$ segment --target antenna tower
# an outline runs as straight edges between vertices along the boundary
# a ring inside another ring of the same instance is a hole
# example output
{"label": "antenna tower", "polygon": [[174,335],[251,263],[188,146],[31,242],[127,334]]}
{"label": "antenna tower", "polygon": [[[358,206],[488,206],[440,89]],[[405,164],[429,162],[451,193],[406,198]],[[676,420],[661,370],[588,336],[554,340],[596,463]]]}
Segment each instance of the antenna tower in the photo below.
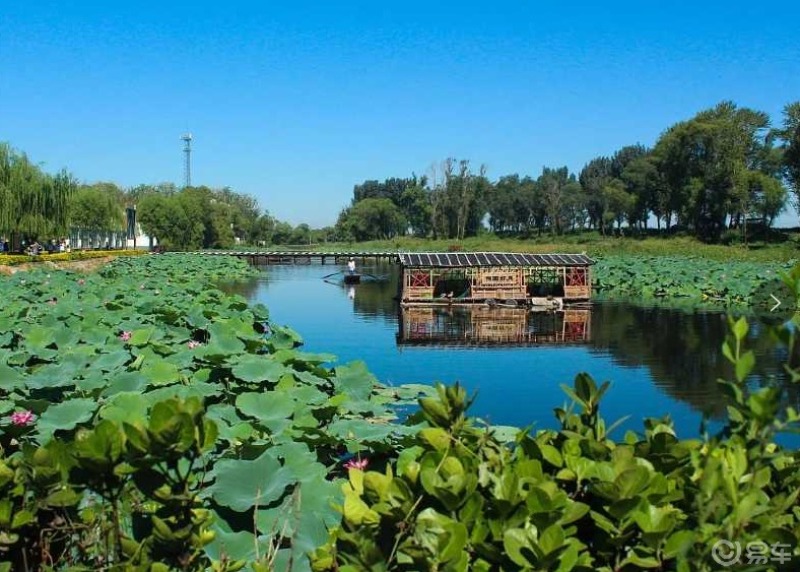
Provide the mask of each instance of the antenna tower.
{"label": "antenna tower", "polygon": [[181,138],[184,142],[184,146],[183,150],[184,156],[184,187],[191,187],[191,149],[192,133],[186,133]]}

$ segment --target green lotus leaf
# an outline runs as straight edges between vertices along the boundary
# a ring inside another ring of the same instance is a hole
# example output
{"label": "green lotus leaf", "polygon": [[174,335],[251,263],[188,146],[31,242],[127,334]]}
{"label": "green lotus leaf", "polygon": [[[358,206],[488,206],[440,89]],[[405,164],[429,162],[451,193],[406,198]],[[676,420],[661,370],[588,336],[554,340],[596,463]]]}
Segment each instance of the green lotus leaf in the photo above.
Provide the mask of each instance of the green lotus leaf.
{"label": "green lotus leaf", "polygon": [[98,406],[94,399],[76,398],[49,407],[41,415],[36,424],[40,442],[43,443],[52,436],[55,431],[60,430],[67,430],[75,428],[79,424],[87,421],[92,418]]}
{"label": "green lotus leaf", "polygon": [[243,414],[257,419],[261,425],[269,429],[273,434],[282,432],[290,424],[289,417],[294,413],[294,401],[290,396],[280,392],[273,392],[259,393],[251,392],[239,395],[236,400],[236,406]]}
{"label": "green lotus leaf", "polygon": [[114,374],[110,380],[108,386],[102,394],[107,397],[120,393],[129,392],[137,392],[142,390],[148,385],[148,378],[142,373],[138,371],[131,371]]}
{"label": "green lotus leaf", "polygon": [[120,423],[125,422],[132,424],[143,422],[146,418],[150,403],[144,396],[139,393],[118,393],[107,402],[98,412],[99,417]]}
{"label": "green lotus leaf", "polygon": [[214,470],[215,481],[208,491],[216,503],[238,512],[244,512],[256,506],[265,507],[282,498],[290,485],[295,483],[290,470],[284,467],[269,454],[265,453],[253,461],[223,459],[217,463]]}
{"label": "green lotus leaf", "polygon": [[163,361],[150,361],[143,366],[141,373],[148,379],[150,383],[157,386],[171,384],[180,380],[180,373],[177,367],[173,364]]}
{"label": "green lotus leaf", "polygon": [[336,367],[333,380],[337,391],[358,399],[364,400],[368,399],[377,380],[368,370],[365,363],[360,361],[357,361],[350,364]]}
{"label": "green lotus leaf", "polygon": [[11,367],[3,363],[0,363],[0,391],[9,392],[22,387],[25,385],[26,381],[19,369]]}
{"label": "green lotus leaf", "polygon": [[232,368],[232,373],[240,380],[250,383],[264,381],[277,382],[280,378],[288,370],[285,366],[267,356],[253,355],[247,355],[237,359],[235,364]]}

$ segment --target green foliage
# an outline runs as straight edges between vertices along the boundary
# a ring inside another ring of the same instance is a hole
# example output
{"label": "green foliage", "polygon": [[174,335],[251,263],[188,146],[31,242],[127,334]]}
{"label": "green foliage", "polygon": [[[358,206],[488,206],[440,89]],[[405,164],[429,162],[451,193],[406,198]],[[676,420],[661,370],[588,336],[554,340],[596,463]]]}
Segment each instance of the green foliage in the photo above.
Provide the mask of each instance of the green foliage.
{"label": "green foliage", "polygon": [[[167,254],[114,260],[94,275],[34,270],[4,279],[6,294],[0,313],[0,326],[12,335],[0,337],[0,486],[5,504],[0,504],[0,562],[12,562],[12,569],[117,567],[139,569],[234,570],[248,560],[266,566],[309,568],[306,554],[324,542],[340,517],[329,501],[339,495],[339,483],[331,478],[343,450],[390,451],[412,430],[394,423],[393,405],[420,394],[385,389],[360,365],[323,368],[333,356],[306,354],[296,349],[299,337],[290,330],[268,324],[269,314],[264,306],[249,307],[241,296],[223,294],[209,285],[210,280],[247,278],[256,272],[233,258],[202,259],[188,255]],[[17,424],[9,415],[25,413],[33,418]]]}
{"label": "green foliage", "polygon": [[[313,556],[313,570],[474,570],[631,571],[644,569],[708,571],[720,569],[712,548],[718,540],[768,544],[785,557],[781,564],[800,557],[800,512],[798,508],[800,452],[782,450],[772,441],[776,432],[798,427],[800,417],[792,408],[780,415],[778,391],[772,387],[749,392],[745,382],[754,364],[753,353],[743,349],[748,323],[743,319],[730,323],[731,337],[722,351],[736,371],[736,381],[720,381],[730,394],[729,423],[720,434],[701,440],[678,440],[668,419],[646,419],[642,434],[628,433],[622,441],[613,441],[598,409],[609,382],[598,386],[587,374],[578,375],[572,388],[563,386],[573,403],[569,408],[555,409],[561,430],[520,431],[511,445],[464,415],[469,403],[462,388],[438,386],[438,397],[419,400],[425,427],[417,431],[416,442],[379,470],[351,469],[343,488],[342,525]],[[761,569],[775,569],[776,560],[768,560]]]}
{"label": "green foliage", "polygon": [[5,143],[0,143],[0,235],[15,233],[23,233],[32,237],[62,235],[66,233],[69,225],[68,203],[77,186],[73,178],[64,170],[53,176],[43,172],[22,153],[18,153]]}
{"label": "green foliage", "polygon": [[800,198],[800,100],[787,105],[784,109],[782,128],[778,133],[783,141],[783,162],[784,174],[794,192],[796,200]]}
{"label": "green foliage", "polygon": [[[775,445],[775,432],[797,428],[800,417],[792,408],[782,411],[780,390],[747,385],[756,360],[747,345],[748,323],[733,319],[723,353],[735,377],[720,384],[729,397],[728,422],[719,434],[679,441],[668,419],[646,419],[642,433],[611,439],[617,423],[607,424],[601,415],[602,398],[610,386],[581,373],[565,391],[572,404],[554,410],[561,428],[536,432],[488,427],[467,415],[471,400],[461,386],[383,388],[361,363],[325,367],[334,357],[300,352],[298,334],[270,323],[267,310],[209,286],[211,280],[249,277],[254,272],[236,259],[169,254],[116,260],[94,275],[34,271],[4,279],[6,298],[0,312],[0,415],[0,563],[12,569],[229,570],[444,570],[717,570],[711,548],[717,540],[778,543],[794,558],[800,558],[800,454]],[[793,354],[798,317],[793,325],[775,328],[775,339]],[[406,424],[396,423],[393,405],[417,400],[419,409]],[[799,266],[783,277],[791,291],[800,292]],[[343,468],[343,452],[356,456]],[[787,365],[794,380],[800,372]]]}
{"label": "green foliage", "polygon": [[780,273],[791,268],[791,263],[775,264],[736,261],[728,262],[716,262],[688,256],[607,256],[599,258],[592,270],[595,290],[599,296],[640,300],[679,298],[691,299],[696,303],[708,301],[726,304],[747,304],[758,287],[767,282],[778,282]]}
{"label": "green foliage", "polygon": [[125,229],[126,221],[125,217],[123,195],[122,191],[112,184],[100,184],[81,186],[70,198],[69,204],[70,214],[70,222],[72,228],[97,232],[108,231],[121,231]]}
{"label": "green foliage", "polygon": [[342,212],[337,223],[340,231],[358,241],[390,238],[404,232],[407,223],[399,208],[388,199],[380,198],[368,198],[356,203],[351,207]]}

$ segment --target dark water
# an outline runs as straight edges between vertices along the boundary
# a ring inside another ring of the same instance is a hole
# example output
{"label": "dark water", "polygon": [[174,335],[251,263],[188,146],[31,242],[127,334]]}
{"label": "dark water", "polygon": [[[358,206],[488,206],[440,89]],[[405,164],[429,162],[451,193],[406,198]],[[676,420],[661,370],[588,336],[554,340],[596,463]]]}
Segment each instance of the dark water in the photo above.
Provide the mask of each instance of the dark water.
{"label": "dark water", "polygon": [[[385,282],[367,281],[353,287],[323,281],[322,277],[338,270],[334,265],[265,266],[262,278],[235,287],[235,291],[269,308],[272,322],[290,326],[303,337],[305,351],[334,353],[340,362],[363,360],[380,381],[392,384],[458,381],[479,396],[471,412],[495,424],[554,428],[553,408],[566,403],[560,383],[571,385],[577,372],[587,372],[599,382],[610,379],[612,385],[600,408],[608,424],[624,416],[632,416],[614,435],[620,438],[626,429],[641,430],[643,417],[671,416],[680,436],[697,436],[704,411],[712,417],[712,429],[723,419],[726,404],[715,380],[733,375],[720,350],[728,328],[725,314],[705,311],[692,312],[597,301],[588,309],[561,314],[521,312],[503,308],[447,309],[413,308],[401,314],[394,298],[397,292],[396,266],[388,265],[361,268],[360,272],[389,277]],[[782,383],[782,358],[769,344],[765,325],[752,322],[749,344],[758,357],[752,384]],[[800,402],[796,390],[786,398],[794,404]]]}

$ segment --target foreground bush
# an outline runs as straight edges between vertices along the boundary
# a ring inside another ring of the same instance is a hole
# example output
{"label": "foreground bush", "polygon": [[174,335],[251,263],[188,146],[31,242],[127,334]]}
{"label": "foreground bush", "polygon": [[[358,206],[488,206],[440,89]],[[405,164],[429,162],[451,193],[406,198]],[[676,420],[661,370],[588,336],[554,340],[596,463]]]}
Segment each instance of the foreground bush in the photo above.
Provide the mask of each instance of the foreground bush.
{"label": "foreground bush", "polygon": [[[739,542],[741,564],[753,555],[743,548],[766,547],[765,562],[750,562],[749,569],[798,569],[800,525],[798,452],[781,450],[774,442],[775,433],[797,426],[798,416],[792,408],[782,413],[779,388],[750,388],[746,383],[755,359],[743,346],[748,323],[735,321],[723,353],[731,363],[732,381],[724,383],[731,398],[728,424],[719,435],[679,441],[668,419],[646,420],[643,434],[629,433],[616,442],[600,414],[601,397],[608,388],[581,374],[567,391],[573,405],[556,410],[560,430],[512,432],[486,427],[467,416],[469,400],[461,387],[383,387],[359,364],[327,368],[333,357],[300,352],[298,335],[269,321],[267,310],[210,287],[208,280],[250,276],[245,264],[231,259],[171,255],[117,260],[97,274],[81,277],[65,272],[33,273],[4,280],[5,303],[0,315],[0,570],[417,570],[720,570],[720,541]],[[420,394],[419,409],[404,425],[394,421],[393,405]],[[775,329],[777,342],[793,349],[793,327]],[[788,279],[798,291],[800,269]]]}

